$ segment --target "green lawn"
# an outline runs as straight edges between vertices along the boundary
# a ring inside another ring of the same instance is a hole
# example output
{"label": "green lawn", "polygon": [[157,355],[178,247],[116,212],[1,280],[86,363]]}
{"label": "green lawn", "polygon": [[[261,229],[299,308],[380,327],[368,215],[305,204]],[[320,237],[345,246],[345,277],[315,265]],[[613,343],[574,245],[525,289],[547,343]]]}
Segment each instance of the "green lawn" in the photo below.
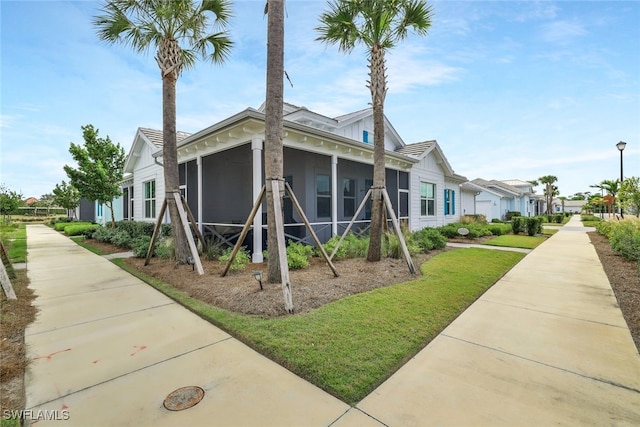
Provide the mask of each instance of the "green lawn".
{"label": "green lawn", "polygon": [[541,236],[509,235],[502,235],[490,240],[484,242],[483,244],[493,246],[510,247],[517,248],[532,249],[536,247],[546,240],[546,238]]}
{"label": "green lawn", "polygon": [[445,252],[434,257],[421,266],[423,276],[412,281],[351,296],[324,306],[309,313],[269,319],[237,314],[202,303],[153,278],[142,276],[119,259],[115,262],[226,331],[297,374],[348,403],[353,405],[367,395],[435,337],[467,307],[525,256],[521,253],[470,248]]}
{"label": "green lawn", "polygon": [[27,248],[26,239],[26,224],[20,224],[12,223],[10,224],[4,224],[0,225],[0,234],[4,245],[7,250],[9,259],[10,259],[11,263],[22,263],[26,261]]}

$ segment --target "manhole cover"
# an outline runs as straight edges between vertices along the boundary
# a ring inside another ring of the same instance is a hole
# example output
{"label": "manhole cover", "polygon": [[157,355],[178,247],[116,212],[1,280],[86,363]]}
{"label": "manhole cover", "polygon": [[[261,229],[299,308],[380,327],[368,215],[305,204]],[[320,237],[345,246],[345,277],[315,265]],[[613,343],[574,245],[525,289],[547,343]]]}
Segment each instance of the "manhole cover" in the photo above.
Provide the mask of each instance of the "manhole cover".
{"label": "manhole cover", "polygon": [[202,388],[195,386],[186,386],[188,387],[183,387],[172,392],[166,397],[163,404],[166,409],[173,411],[179,411],[191,408],[200,402],[203,398],[205,393]]}

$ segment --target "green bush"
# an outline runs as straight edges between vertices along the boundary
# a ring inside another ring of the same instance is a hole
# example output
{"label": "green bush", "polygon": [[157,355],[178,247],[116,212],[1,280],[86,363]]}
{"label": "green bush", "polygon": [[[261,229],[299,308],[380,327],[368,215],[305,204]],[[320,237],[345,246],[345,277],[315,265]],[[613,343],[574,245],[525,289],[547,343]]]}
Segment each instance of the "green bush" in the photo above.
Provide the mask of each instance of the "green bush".
{"label": "green bush", "polygon": [[53,226],[56,231],[58,231],[63,232],[65,228],[66,227],[72,224],[73,225],[96,225],[92,223],[84,221],[82,222],[72,222],[66,221],[64,222],[56,222]]}
{"label": "green bush", "polygon": [[[131,245],[131,249],[135,256],[139,258],[145,258],[151,241],[151,236],[141,236],[135,239],[134,239]],[[155,254],[155,249],[154,252]]]}
{"label": "green bush", "polygon": [[519,216],[514,216],[511,220],[511,225],[512,233],[515,235],[519,234],[522,231],[523,227],[522,218]]}
{"label": "green bush", "polygon": [[102,226],[97,228],[93,234],[92,238],[100,242],[109,243],[111,243],[111,240],[117,229],[102,227]]}
{"label": "green bush", "polygon": [[581,216],[581,221],[586,222],[598,222],[602,221],[600,217],[594,215],[588,214],[584,214],[582,215]]}
{"label": "green bush", "polygon": [[491,221],[491,223],[504,223],[504,221],[501,221],[503,220],[497,218],[493,218]]}
{"label": "green bush", "polygon": [[470,214],[468,215],[463,215],[460,219],[460,223],[463,224],[485,224],[487,223],[486,216],[481,214]]}
{"label": "green bush", "polygon": [[489,226],[489,231],[495,236],[500,236],[504,234],[505,234],[504,227],[503,227],[499,225],[493,225]]}
{"label": "green bush", "polygon": [[[341,236],[336,235],[332,237],[326,242],[322,245],[326,253],[330,256],[333,252],[340,239]],[[332,258],[337,260],[341,259],[345,259],[347,255],[346,246],[343,244],[341,244],[336,253]],[[266,253],[263,259],[267,259]]]}
{"label": "green bush", "polygon": [[553,222],[556,223],[560,224],[563,222],[564,216],[563,214],[554,214],[552,218]]}
{"label": "green bush", "polygon": [[88,233],[95,232],[100,226],[96,224],[84,223],[73,223],[71,224],[66,224],[66,227],[64,227],[64,231],[67,235],[72,236],[85,235]]}
{"label": "green bush", "polygon": [[627,220],[613,223],[609,238],[612,249],[626,258],[636,261],[640,261],[640,221]]}
{"label": "green bush", "polygon": [[[250,263],[250,258],[248,253],[246,247],[242,247],[237,253],[229,269],[234,270],[234,271],[244,269]],[[228,248],[224,250],[222,255],[217,260],[222,263],[227,263],[231,256],[232,248]]]}
{"label": "green bush", "polygon": [[505,214],[505,218],[508,222],[509,221],[516,217],[520,217],[521,215],[522,214],[518,211],[509,211]]}
{"label": "green bush", "polygon": [[413,239],[424,253],[435,249],[441,249],[446,246],[447,238],[441,234],[441,232],[437,229],[427,227],[413,233]]}
{"label": "green bush", "polygon": [[[404,258],[404,256],[399,238],[396,234],[389,233],[385,233],[385,237],[382,242],[382,254],[384,256],[396,259]],[[409,232],[404,235],[407,249],[410,255],[412,256],[422,252],[422,251]]]}
{"label": "green bush", "polygon": [[309,259],[313,256],[314,252],[314,248],[312,246],[308,245],[298,242],[289,241],[289,245],[288,245],[286,250],[288,267],[291,269],[301,269],[307,267],[309,264]]}
{"label": "green bush", "polygon": [[529,236],[533,236],[542,232],[542,220],[538,217],[529,217],[525,219],[525,225],[526,231]]}
{"label": "green bush", "polygon": [[175,259],[175,249],[173,239],[169,238],[163,238],[158,243],[155,248],[155,253],[157,257],[171,260]]}
{"label": "green bush", "polygon": [[112,243],[123,248],[130,248],[133,241],[131,236],[125,231],[116,229],[116,231],[112,234],[111,239]]}

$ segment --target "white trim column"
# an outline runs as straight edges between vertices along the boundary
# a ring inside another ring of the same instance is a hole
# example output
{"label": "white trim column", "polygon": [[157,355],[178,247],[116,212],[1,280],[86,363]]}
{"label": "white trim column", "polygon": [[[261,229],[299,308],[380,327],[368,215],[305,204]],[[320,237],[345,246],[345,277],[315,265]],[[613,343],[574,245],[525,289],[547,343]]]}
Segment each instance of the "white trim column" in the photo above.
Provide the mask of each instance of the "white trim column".
{"label": "white trim column", "polygon": [[332,235],[334,236],[338,234],[338,229],[337,225],[338,217],[338,187],[337,166],[338,160],[337,155],[333,154],[331,158],[331,195],[332,193],[331,202],[331,207],[332,229]]}
{"label": "white trim column", "polygon": [[[263,184],[262,161],[263,139],[259,138],[253,138],[251,141],[251,147],[253,155],[252,167],[253,181],[253,192],[252,203],[255,203],[260,193]],[[258,209],[253,222],[253,244],[252,263],[262,263],[264,260],[263,256],[262,235],[262,208],[261,205]]]}
{"label": "white trim column", "polygon": [[203,190],[202,185],[203,181],[202,172],[203,171],[202,166],[202,156],[197,156],[197,184],[198,188],[197,195],[197,201],[198,205],[197,210],[198,218],[197,222],[198,228],[202,234],[203,231],[202,219],[203,211]]}

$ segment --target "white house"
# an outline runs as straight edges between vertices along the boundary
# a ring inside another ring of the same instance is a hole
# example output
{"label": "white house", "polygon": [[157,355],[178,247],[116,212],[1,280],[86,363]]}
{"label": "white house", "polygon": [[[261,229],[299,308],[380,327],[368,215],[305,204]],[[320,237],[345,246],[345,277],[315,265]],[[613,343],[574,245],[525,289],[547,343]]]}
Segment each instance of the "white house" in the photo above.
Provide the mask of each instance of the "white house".
{"label": "white house", "polygon": [[[284,104],[284,178],[289,183],[319,238],[324,241],[343,231],[351,220],[373,182],[373,114],[371,108],[333,118],[290,104]],[[237,237],[264,183],[264,104],[258,110],[249,108],[191,135],[182,133],[178,135],[178,153],[181,189],[203,233],[230,242]],[[386,186],[396,215],[412,230],[459,221],[462,196],[461,185],[468,179],[455,173],[437,142],[429,141],[406,144],[385,118]],[[123,203],[128,206],[123,212],[125,218],[149,221],[154,221],[164,199],[162,168],[162,133],[148,129],[139,129],[125,165],[125,172],[132,175],[124,187]],[[285,233],[288,239],[313,243],[289,197],[284,198]],[[254,221],[252,230],[262,230],[249,236],[245,242],[253,251],[253,262],[260,262],[266,234],[266,209],[261,209]],[[355,231],[365,231],[369,226],[371,210],[369,201],[356,219]]]}
{"label": "white house", "polygon": [[495,218],[500,219],[505,219],[507,212],[518,212],[523,216],[534,216],[538,214],[538,197],[535,196],[532,184],[528,182],[519,180],[505,180],[507,181],[487,180],[478,178],[464,185],[467,187],[476,189],[478,193],[475,198],[475,213],[485,215],[488,222]]}

